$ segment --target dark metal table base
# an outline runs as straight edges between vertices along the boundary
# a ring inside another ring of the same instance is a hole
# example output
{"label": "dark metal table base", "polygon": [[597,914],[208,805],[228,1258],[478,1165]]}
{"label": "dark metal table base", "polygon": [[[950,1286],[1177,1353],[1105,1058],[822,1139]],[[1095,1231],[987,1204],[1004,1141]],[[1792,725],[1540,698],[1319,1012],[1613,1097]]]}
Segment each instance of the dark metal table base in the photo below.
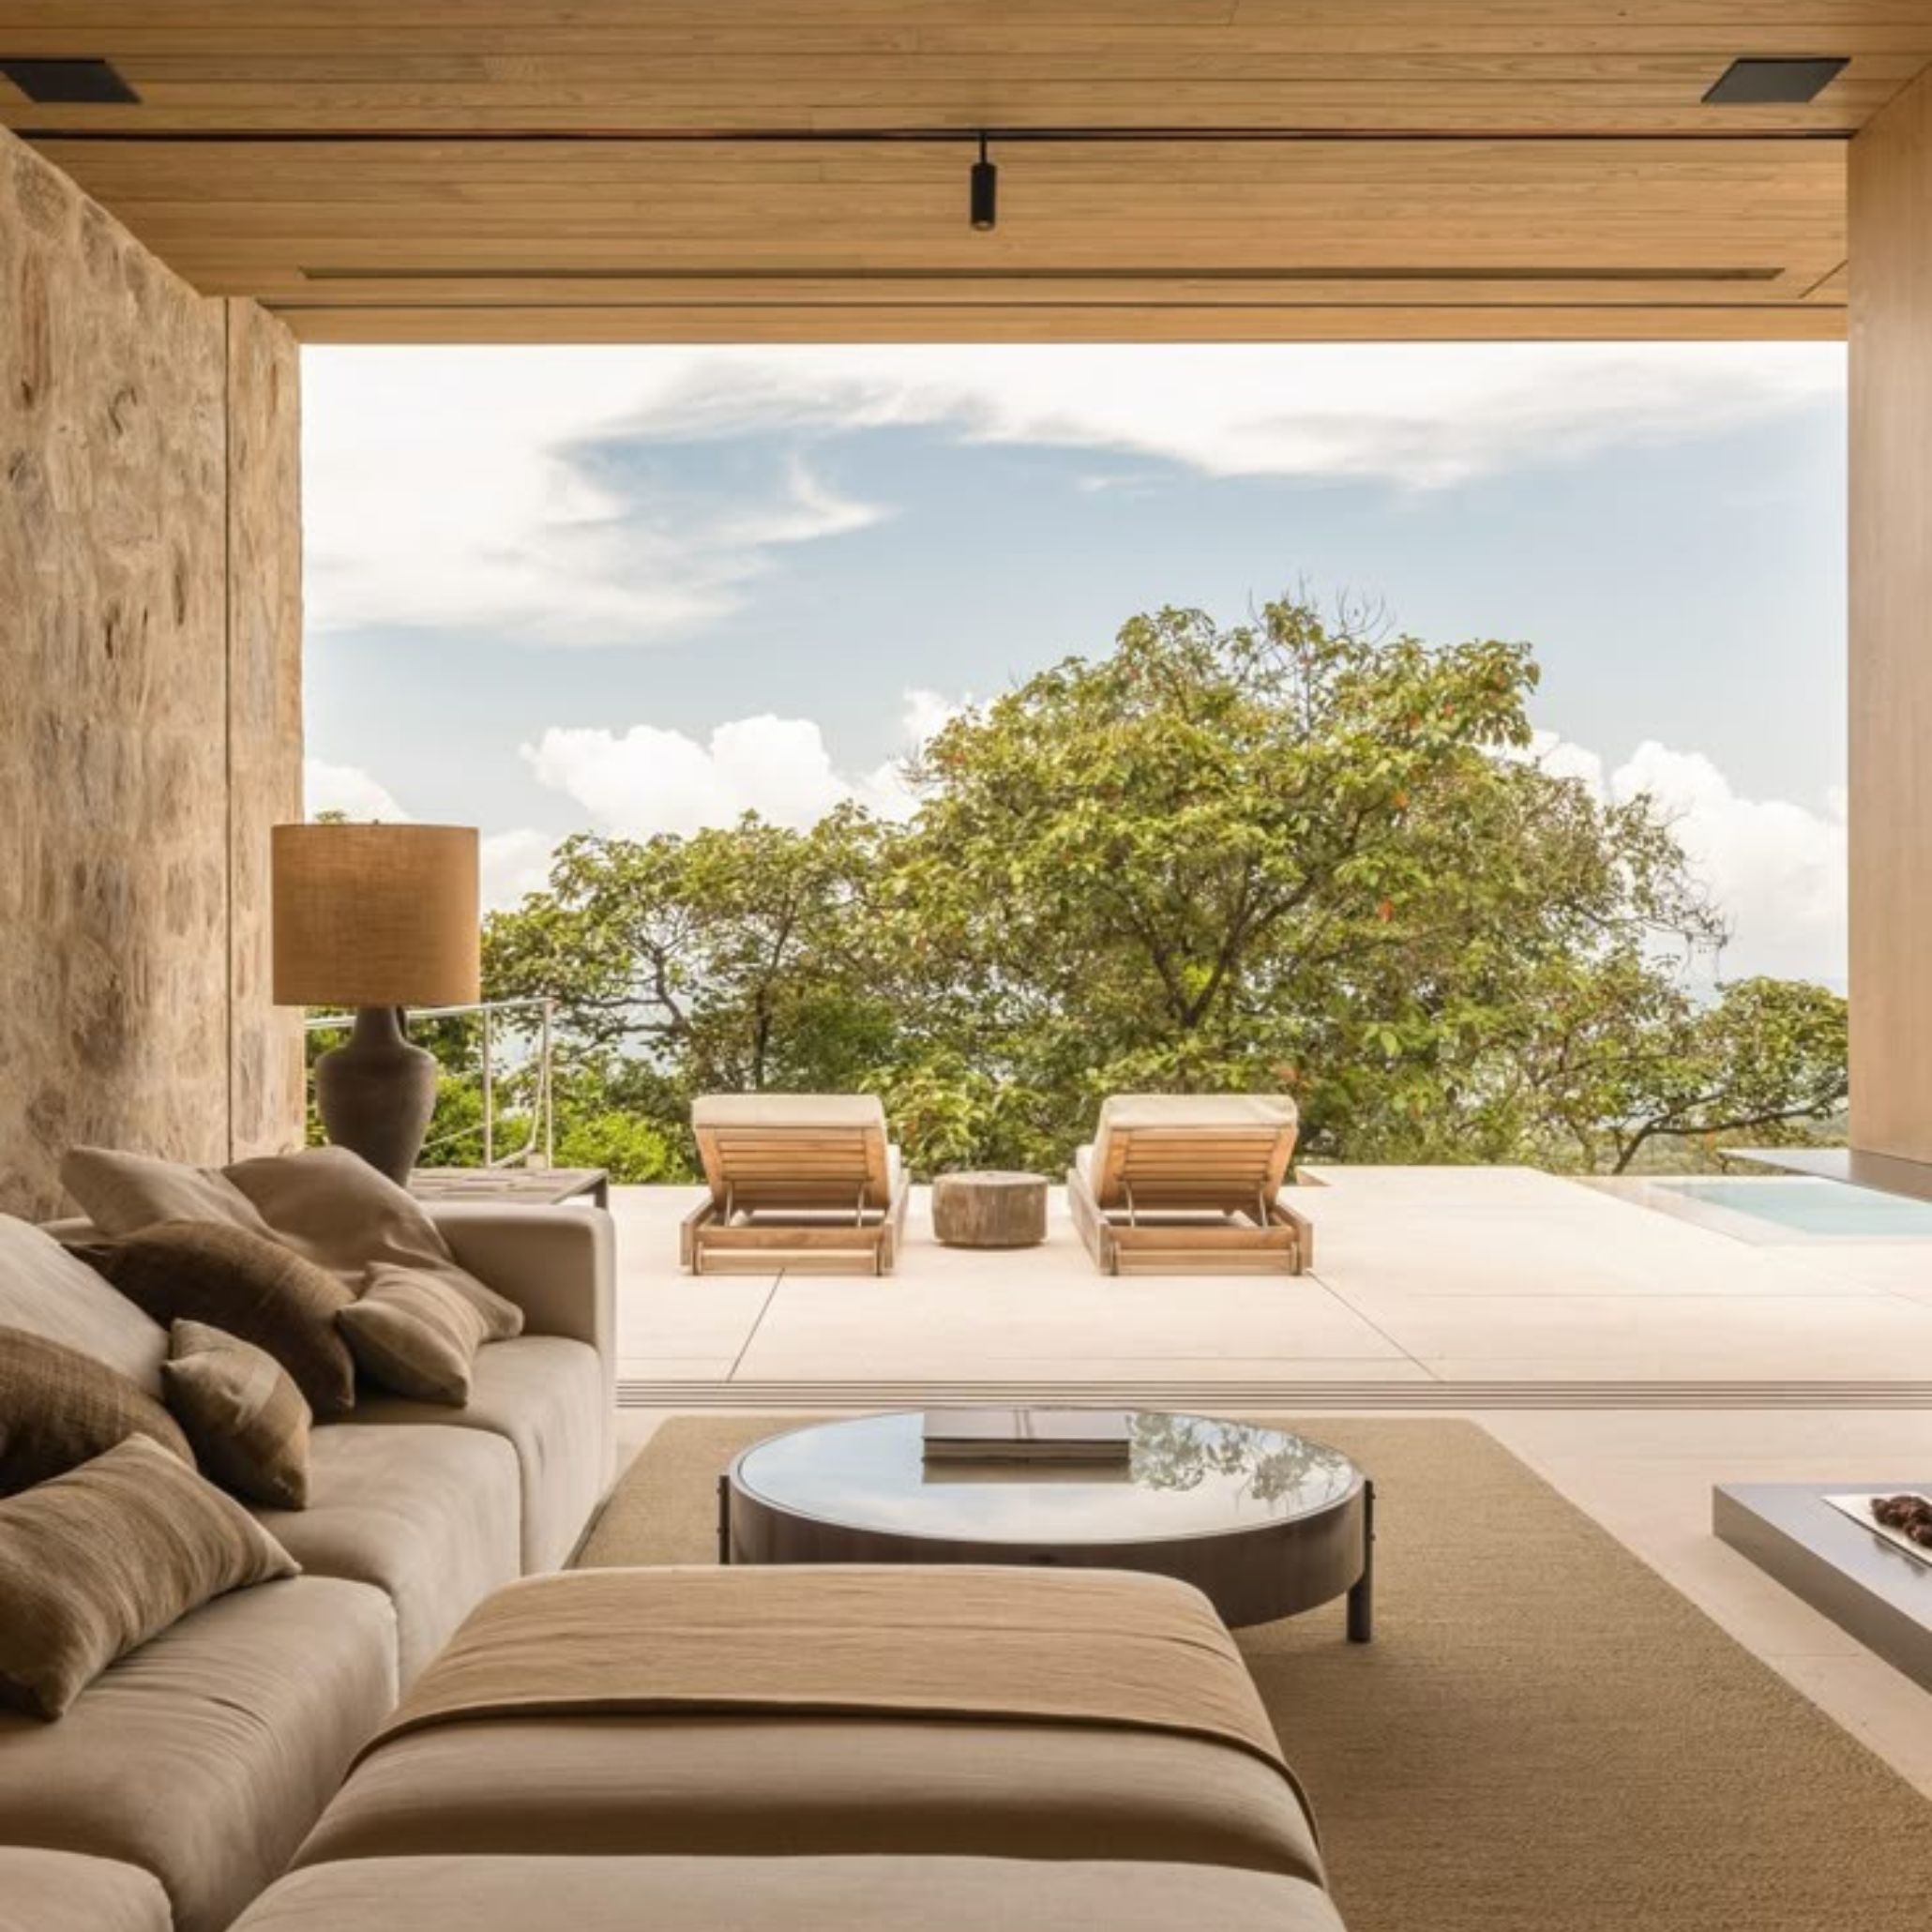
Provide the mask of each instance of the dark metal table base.
{"label": "dark metal table base", "polygon": [[[1173,1555],[1200,1538],[1163,1543],[1055,1546],[973,1544],[869,1532],[793,1517],[734,1490],[731,1471],[718,1478],[718,1561],[722,1565],[796,1562],[977,1563],[1128,1569],[1176,1577],[1203,1590],[1227,1623],[1242,1627],[1301,1613],[1345,1594],[1347,1639],[1364,1645],[1373,1640],[1374,1484],[1365,1477],[1359,1494],[1359,1511],[1341,1506],[1315,1522],[1334,1521],[1346,1532],[1351,1516],[1359,1523],[1359,1539],[1322,1539],[1306,1570],[1287,1549],[1277,1559],[1297,1573],[1257,1584],[1251,1577],[1223,1590]],[[756,1520],[750,1534],[741,1534],[747,1516]],[[1352,1543],[1358,1562],[1341,1554]],[[1339,1558],[1341,1576],[1331,1566]]]}

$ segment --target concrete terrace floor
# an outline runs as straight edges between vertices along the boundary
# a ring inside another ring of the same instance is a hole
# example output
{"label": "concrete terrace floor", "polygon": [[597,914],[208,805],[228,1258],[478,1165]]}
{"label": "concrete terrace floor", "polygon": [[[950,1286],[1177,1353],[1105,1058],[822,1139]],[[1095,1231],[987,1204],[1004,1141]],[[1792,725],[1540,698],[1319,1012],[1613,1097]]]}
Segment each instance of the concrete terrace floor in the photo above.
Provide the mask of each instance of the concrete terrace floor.
{"label": "concrete terrace floor", "polygon": [[1316,1226],[1316,1266],[1303,1276],[1103,1277],[1093,1269],[1054,1189],[1048,1244],[1013,1254],[945,1249],[931,1239],[926,1190],[915,1190],[898,1271],[883,1278],[782,1273],[688,1277],[677,1269],[676,1223],[700,1196],[694,1188],[619,1188],[612,1197],[619,1226],[620,1374],[642,1395],[686,1383],[792,1393],[806,1387],[1115,1386],[1264,1389],[1326,1384],[1399,1403],[1403,1388],[1425,1401],[1503,1385],[1724,1384],[1727,1396],[1755,1383],[1932,1383],[1932,1242],[1746,1242],[1570,1180],[1516,1168],[1364,1168],[1325,1170],[1294,1199]]}
{"label": "concrete terrace floor", "polygon": [[985,1395],[1195,1406],[1214,1412],[1311,1415],[1412,1410],[1475,1420],[1724,1627],[1932,1798],[1932,1698],[1711,1536],[1710,1489],[1722,1481],[1932,1482],[1932,1242],[1744,1242],[1569,1180],[1506,1169],[1329,1169],[1295,1200],[1317,1225],[1317,1267],[1304,1277],[1104,1278],[1094,1273],[1055,1193],[1049,1244],[1022,1254],[966,1254],[932,1243],[924,1191],[915,1193],[899,1272],[885,1280],[800,1275],[685,1277],[676,1267],[676,1224],[698,1197],[692,1188],[618,1188],[621,1441],[634,1452],[669,1415],[698,1409],[799,1417]]}

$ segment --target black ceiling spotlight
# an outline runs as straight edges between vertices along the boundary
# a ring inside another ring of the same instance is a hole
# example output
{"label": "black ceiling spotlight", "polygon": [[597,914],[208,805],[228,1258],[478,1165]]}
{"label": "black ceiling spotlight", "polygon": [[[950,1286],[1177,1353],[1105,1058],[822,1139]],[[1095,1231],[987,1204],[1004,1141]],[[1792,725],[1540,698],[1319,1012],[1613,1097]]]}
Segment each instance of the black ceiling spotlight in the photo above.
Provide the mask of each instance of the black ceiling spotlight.
{"label": "black ceiling spotlight", "polygon": [[30,100],[39,104],[130,104],[139,102],[141,97],[110,62],[99,58],[0,58],[0,71]]}
{"label": "black ceiling spotlight", "polygon": [[1705,104],[1740,106],[1807,104],[1817,98],[1849,63],[1843,57],[1788,58],[1782,57],[1745,57],[1736,60],[1702,98]]}
{"label": "black ceiling spotlight", "polygon": [[983,130],[978,137],[978,159],[972,165],[970,176],[970,222],[974,230],[982,232],[994,230],[997,219],[997,166],[988,158],[988,138]]}

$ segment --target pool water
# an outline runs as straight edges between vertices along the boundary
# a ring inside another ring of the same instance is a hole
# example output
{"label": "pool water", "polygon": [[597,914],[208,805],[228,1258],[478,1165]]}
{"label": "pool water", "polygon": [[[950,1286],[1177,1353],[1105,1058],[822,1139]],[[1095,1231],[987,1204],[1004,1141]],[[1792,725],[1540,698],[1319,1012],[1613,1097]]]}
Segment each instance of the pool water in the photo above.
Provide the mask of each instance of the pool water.
{"label": "pool water", "polygon": [[[1888,1241],[1932,1240],[1932,1203],[1836,1181],[1799,1176],[1757,1179],[1714,1177],[1660,1180],[1649,1184],[1653,1190],[1716,1212],[1706,1224],[1719,1226],[1723,1216],[1741,1215],[1768,1226],[1756,1238],[1775,1239],[1773,1229],[1800,1239]],[[1703,1219],[1692,1206],[1690,1218]]]}

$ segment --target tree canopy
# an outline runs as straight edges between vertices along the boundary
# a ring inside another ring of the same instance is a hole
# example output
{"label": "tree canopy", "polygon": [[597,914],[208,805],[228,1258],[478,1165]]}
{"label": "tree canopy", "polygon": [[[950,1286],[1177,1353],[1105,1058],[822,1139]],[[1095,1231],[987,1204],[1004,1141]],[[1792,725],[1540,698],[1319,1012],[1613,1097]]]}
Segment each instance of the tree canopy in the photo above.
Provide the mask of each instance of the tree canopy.
{"label": "tree canopy", "polygon": [[1105,657],[1069,659],[947,724],[909,770],[917,808],[900,823],[844,806],[804,832],[759,822],[643,841],[583,835],[565,842],[547,889],[489,922],[485,981],[492,998],[544,994],[557,1000],[573,1104],[625,1160],[624,1122],[647,1129],[641,1179],[677,1170],[694,1094],[735,1089],[877,1090],[915,1167],[1064,1164],[1109,1091],[1282,1091],[1297,1100],[1310,1158],[1504,1161],[1622,1170],[1665,1142],[1797,1133],[1831,1118],[1845,1098],[1845,1006],[1823,987],[1758,978],[1705,989],[1688,969],[1726,937],[1667,822],[1648,797],[1610,804],[1532,757],[1535,660],[1526,645],[1487,640],[1438,647],[1285,597],[1232,628],[1182,609],[1134,617]]}

